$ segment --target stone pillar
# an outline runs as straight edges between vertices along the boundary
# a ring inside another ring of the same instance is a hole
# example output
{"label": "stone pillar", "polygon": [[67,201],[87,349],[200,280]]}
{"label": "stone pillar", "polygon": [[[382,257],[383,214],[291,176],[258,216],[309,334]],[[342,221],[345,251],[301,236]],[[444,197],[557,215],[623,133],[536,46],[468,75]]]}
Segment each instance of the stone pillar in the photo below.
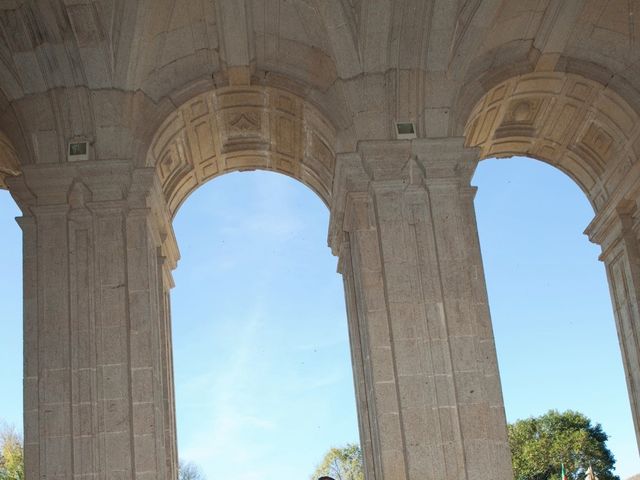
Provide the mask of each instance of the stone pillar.
{"label": "stone pillar", "polygon": [[465,149],[461,138],[407,142],[368,142],[359,144],[358,153],[339,156],[334,190],[330,241],[345,281],[359,419],[368,480],[498,480],[513,480],[506,430],[506,422],[476,226],[473,202],[475,190],[469,183],[476,164],[476,151]]}
{"label": "stone pillar", "polygon": [[605,265],[618,335],[638,445],[640,450],[640,250],[639,246],[640,230],[640,210],[635,202],[624,202],[616,208],[605,209],[597,215],[586,231],[591,241],[601,245],[602,253],[600,259]]}
{"label": "stone pillar", "polygon": [[108,161],[61,165],[25,167],[22,176],[9,179],[9,188],[25,214],[20,219],[24,241],[24,416],[26,478],[56,480],[76,478],[129,479],[176,479],[175,428],[173,424],[173,396],[167,299],[169,275],[163,261],[162,237],[167,235],[165,209],[153,169],[132,169],[129,162]]}

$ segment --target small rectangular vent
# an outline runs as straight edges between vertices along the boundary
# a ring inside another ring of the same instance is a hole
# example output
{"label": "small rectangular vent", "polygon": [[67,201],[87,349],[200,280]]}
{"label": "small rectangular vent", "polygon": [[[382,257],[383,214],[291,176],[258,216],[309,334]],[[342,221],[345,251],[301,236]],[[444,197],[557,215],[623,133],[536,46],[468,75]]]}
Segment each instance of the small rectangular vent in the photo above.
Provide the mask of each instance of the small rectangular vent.
{"label": "small rectangular vent", "polygon": [[396,131],[397,139],[413,139],[417,138],[415,126],[413,122],[396,122]]}
{"label": "small rectangular vent", "polygon": [[69,142],[68,153],[68,161],[83,161],[88,160],[89,156],[89,143],[86,141],[75,141],[73,142]]}

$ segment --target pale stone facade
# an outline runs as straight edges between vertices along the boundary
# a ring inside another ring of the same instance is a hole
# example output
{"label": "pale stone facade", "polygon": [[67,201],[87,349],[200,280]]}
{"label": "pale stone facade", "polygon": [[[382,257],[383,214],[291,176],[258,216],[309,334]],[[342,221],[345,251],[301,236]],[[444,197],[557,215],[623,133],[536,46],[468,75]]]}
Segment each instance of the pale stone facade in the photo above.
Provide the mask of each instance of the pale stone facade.
{"label": "pale stone facade", "polygon": [[[596,215],[586,233],[601,246],[609,280],[636,431],[640,437],[640,245],[640,2],[636,0],[183,0],[0,0],[0,185],[9,189],[23,212],[24,262],[25,439],[27,479],[175,479],[176,451],[169,295],[179,255],[171,225],[173,215],[189,194],[208,179],[234,170],[267,169],[290,175],[314,189],[331,211],[329,242],[344,276],[360,429],[368,480],[512,479],[500,383],[469,181],[479,160],[492,156],[528,155],[553,164],[575,179],[592,203]],[[71,143],[82,146],[80,157],[68,154]],[[397,122],[411,125],[398,135]]]}

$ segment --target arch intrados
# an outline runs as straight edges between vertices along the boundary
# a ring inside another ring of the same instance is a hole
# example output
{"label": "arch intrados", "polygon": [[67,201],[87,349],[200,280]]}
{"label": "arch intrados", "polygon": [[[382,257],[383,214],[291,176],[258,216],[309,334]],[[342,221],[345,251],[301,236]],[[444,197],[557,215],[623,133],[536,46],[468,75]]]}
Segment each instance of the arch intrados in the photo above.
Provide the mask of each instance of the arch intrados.
{"label": "arch intrados", "polygon": [[0,188],[4,189],[7,188],[5,182],[5,178],[19,175],[21,171],[17,152],[9,138],[0,130]]}
{"label": "arch intrados", "polygon": [[191,193],[201,185],[212,179],[229,172],[257,170],[275,171],[299,180],[313,190],[329,206],[335,167],[335,129],[314,105],[295,94],[278,88],[261,86],[237,86],[222,88],[202,93],[183,103],[170,114],[156,131],[146,156],[146,165],[155,167],[172,217]]}
{"label": "arch intrados", "polygon": [[584,194],[592,209],[594,214],[596,214],[598,210],[590,197],[590,192],[584,188],[579,179],[572,174],[572,172],[562,165],[555,164],[545,158],[528,153],[512,152],[514,153],[509,154],[489,156],[481,156],[480,161],[496,159],[499,160],[507,160],[516,157],[525,158],[525,159],[543,163],[552,167],[559,171],[573,181],[580,190]]}
{"label": "arch intrados", "polygon": [[294,175],[273,169],[263,168],[246,168],[244,169],[228,170],[218,175],[213,176],[202,183],[197,185],[197,187],[190,190],[172,212],[172,218],[175,218],[182,208],[188,201],[190,197],[204,185],[215,181],[221,177],[226,175],[247,172],[251,173],[256,171],[265,172],[286,176],[302,183],[314,193],[327,208],[330,208],[328,201],[317,189],[307,183],[302,181]]}
{"label": "arch intrados", "polygon": [[555,166],[572,178],[586,194],[595,211],[599,210],[606,202],[638,156],[640,136],[640,116],[622,97],[604,85],[579,75],[560,72],[535,72],[511,77],[488,89],[475,105],[466,121],[464,130],[467,145],[479,148],[481,158],[499,158],[519,155],[537,159]]}

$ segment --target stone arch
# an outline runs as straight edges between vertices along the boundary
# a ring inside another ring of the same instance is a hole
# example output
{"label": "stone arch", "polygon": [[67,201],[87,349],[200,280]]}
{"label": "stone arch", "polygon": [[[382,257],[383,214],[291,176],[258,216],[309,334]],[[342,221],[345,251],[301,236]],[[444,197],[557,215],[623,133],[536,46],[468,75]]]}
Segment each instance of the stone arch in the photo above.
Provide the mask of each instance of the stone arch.
{"label": "stone arch", "polygon": [[521,155],[539,159],[557,167],[573,178],[586,194],[597,212],[608,202],[617,187],[640,155],[640,116],[622,97],[604,85],[575,74],[559,72],[535,72],[516,76],[503,81],[486,92],[471,111],[465,126],[466,145],[480,148],[481,158]]}
{"label": "stone arch", "polygon": [[147,165],[155,167],[172,217],[189,194],[206,181],[228,172],[259,169],[279,172],[297,179],[315,191],[325,203],[329,206],[335,167],[335,129],[319,110],[299,96],[279,88],[259,86],[224,87],[200,94],[178,107],[162,124],[153,138],[146,159]]}
{"label": "stone arch", "polygon": [[501,80],[487,89],[471,110],[464,125],[465,145],[479,149],[480,159],[521,155],[544,161],[569,175],[583,191],[594,209],[595,216],[584,232],[593,243],[600,245],[602,252],[599,258],[605,265],[637,439],[640,446],[640,381],[637,304],[639,291],[637,211],[640,174],[640,116],[631,96],[625,92],[575,73],[561,72],[529,72]]}

